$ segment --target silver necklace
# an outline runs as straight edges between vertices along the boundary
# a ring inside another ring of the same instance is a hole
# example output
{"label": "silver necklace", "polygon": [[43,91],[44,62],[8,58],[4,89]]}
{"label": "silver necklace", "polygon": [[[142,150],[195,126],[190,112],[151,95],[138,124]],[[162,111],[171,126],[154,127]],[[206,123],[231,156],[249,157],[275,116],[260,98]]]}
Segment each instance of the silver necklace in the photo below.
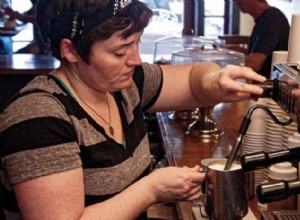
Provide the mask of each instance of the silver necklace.
{"label": "silver necklace", "polygon": [[[70,79],[68,74],[65,73],[70,84],[75,93],[81,101],[83,103],[93,112],[100,118],[102,119],[104,123],[108,126],[109,131],[112,136],[114,136],[114,129],[112,125],[111,124],[111,115],[109,102],[107,97],[107,93],[105,93],[105,97],[108,109],[109,117],[109,121],[107,122],[104,117],[103,117],[94,110],[90,105],[86,103],[76,91],[73,85],[73,84]],[[79,80],[76,77],[74,78],[77,80]],[[65,72],[63,71],[62,71],[63,73]]]}

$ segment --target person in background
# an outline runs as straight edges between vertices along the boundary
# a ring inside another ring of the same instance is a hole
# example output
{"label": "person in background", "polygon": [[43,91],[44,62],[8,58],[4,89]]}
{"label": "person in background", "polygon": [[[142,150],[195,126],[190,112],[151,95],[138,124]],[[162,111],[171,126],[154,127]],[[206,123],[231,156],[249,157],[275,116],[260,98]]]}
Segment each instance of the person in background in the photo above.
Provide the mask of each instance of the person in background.
{"label": "person in background", "polygon": [[[12,52],[12,41],[11,37],[7,36],[1,36],[0,39],[0,54],[11,54]],[[11,5],[11,1],[7,0],[0,0],[0,22],[4,23],[3,24],[3,26],[6,19],[7,19],[6,16],[5,9]]]}
{"label": "person in background", "polygon": [[284,51],[288,50],[288,46],[290,27],[289,23],[285,15],[278,9],[270,6],[266,0],[235,0],[236,5],[239,7],[242,12],[250,14],[255,20],[255,25],[252,31],[249,42],[248,46],[248,50],[245,59],[245,65],[252,68],[255,71],[268,78],[270,78],[271,64],[273,51],[283,50]]}
{"label": "person in background", "polygon": [[16,53],[24,53],[41,54],[45,54],[49,53],[49,49],[47,45],[45,43],[40,35],[39,30],[36,23],[36,13],[35,9],[37,2],[37,0],[30,0],[32,4],[32,7],[27,11],[23,13],[21,13],[12,9],[13,8],[8,8],[5,10],[6,14],[11,18],[9,19],[14,19],[20,21],[24,23],[32,23],[33,25],[33,41],[31,42],[23,48],[19,49]]}
{"label": "person in background", "polygon": [[46,42],[50,42],[53,55],[61,61],[61,66],[48,75],[38,76],[18,92],[0,115],[1,145],[0,149],[1,163],[0,172],[4,193],[5,214],[8,220],[23,219],[39,220],[84,219],[122,219],[147,219],[146,209],[153,204],[161,202],[193,201],[199,198],[201,191],[201,184],[205,177],[199,170],[199,164],[192,167],[171,167],[159,168],[150,173],[151,157],[147,133],[143,112],[150,112],[193,109],[200,106],[211,106],[217,103],[238,101],[250,99],[252,95],[263,94],[262,88],[244,82],[252,80],[262,82],[267,79],[249,68],[230,65],[222,69],[216,64],[207,62],[182,65],[156,65],[142,62],[139,53],[140,38],[152,15],[152,11],[140,0],[38,0],[36,20]]}
{"label": "person in background", "polygon": [[11,54],[12,52],[12,41],[11,37],[7,37],[1,36],[0,39],[0,54]]}

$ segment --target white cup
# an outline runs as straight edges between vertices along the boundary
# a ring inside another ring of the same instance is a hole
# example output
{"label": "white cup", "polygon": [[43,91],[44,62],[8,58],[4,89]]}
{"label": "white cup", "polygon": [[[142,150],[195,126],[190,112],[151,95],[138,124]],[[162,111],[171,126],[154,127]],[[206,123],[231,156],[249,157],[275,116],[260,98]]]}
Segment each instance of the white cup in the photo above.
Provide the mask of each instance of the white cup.
{"label": "white cup", "polygon": [[[278,163],[271,166],[270,165],[269,172],[269,176],[268,174],[269,180],[270,182],[279,180],[283,180],[288,181],[297,179],[297,170],[295,167],[294,168],[290,162],[281,162],[283,163]],[[279,210],[296,209],[296,195],[291,195],[286,199],[272,202],[268,203],[268,210]]]}
{"label": "white cup", "polygon": [[[265,133],[266,121],[266,113],[261,109],[255,109],[251,117],[251,121],[248,128],[247,132],[254,134],[263,134]],[[256,102],[254,101],[250,101],[249,108],[250,108],[255,105],[260,104],[266,106],[267,104],[267,103],[266,99],[262,98],[260,100],[259,98]]]}
{"label": "white cup", "polygon": [[300,134],[298,132],[294,132],[296,133],[292,133],[294,134],[288,138],[288,148],[295,148],[300,147]]}

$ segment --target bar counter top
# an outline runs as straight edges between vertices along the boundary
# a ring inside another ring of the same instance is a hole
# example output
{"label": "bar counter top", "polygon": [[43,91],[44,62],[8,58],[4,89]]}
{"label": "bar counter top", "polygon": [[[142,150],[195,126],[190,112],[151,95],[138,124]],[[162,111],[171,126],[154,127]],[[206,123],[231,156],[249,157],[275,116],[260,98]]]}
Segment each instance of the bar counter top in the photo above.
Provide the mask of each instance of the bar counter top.
{"label": "bar counter top", "polygon": [[59,67],[60,63],[57,59],[50,55],[34,54],[12,54],[8,55],[0,55],[0,75],[33,75],[46,74]]}

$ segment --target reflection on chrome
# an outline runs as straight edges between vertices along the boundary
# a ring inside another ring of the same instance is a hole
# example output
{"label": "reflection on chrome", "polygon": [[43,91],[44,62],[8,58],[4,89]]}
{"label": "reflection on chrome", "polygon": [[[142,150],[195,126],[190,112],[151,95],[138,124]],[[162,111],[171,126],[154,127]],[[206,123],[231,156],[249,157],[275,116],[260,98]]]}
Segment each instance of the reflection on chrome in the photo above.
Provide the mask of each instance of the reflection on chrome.
{"label": "reflection on chrome", "polygon": [[272,79],[280,81],[279,86],[277,89],[277,97],[272,99],[277,103],[298,125],[298,133],[300,130],[300,92],[300,65],[292,63],[278,63],[273,66]]}

